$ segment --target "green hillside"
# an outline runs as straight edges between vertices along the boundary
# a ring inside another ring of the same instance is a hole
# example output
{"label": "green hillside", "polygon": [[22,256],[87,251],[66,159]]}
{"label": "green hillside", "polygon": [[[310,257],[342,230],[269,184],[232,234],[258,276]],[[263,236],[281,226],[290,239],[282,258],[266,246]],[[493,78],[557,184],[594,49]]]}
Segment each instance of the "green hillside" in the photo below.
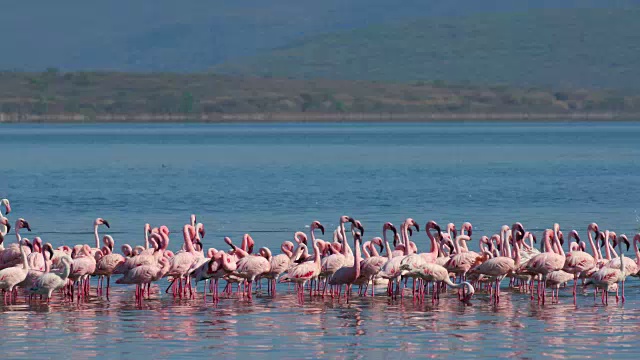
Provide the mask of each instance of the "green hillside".
{"label": "green hillside", "polygon": [[214,121],[243,114],[255,114],[274,119],[282,119],[285,115],[294,120],[321,114],[332,115],[326,119],[339,119],[350,114],[382,114],[386,120],[392,114],[421,114],[445,119],[450,115],[465,115],[492,114],[507,117],[511,114],[555,114],[561,119],[571,115],[606,113],[620,115],[640,114],[640,95],[631,95],[613,91],[577,90],[563,91],[539,88],[521,88],[502,86],[468,86],[450,85],[439,81],[403,83],[333,80],[299,80],[234,77],[211,74],[93,72],[60,72],[55,69],[40,73],[0,72],[0,121],[50,121],[54,119],[65,121],[88,120],[121,121],[167,119],[176,116],[186,119]]}
{"label": "green hillside", "polygon": [[426,18],[408,23],[399,23],[309,37],[261,55],[232,62],[213,68],[216,72],[270,77],[350,79],[395,81],[440,80],[457,83],[484,84],[505,84],[517,86],[537,85],[568,88],[593,87],[640,90],[640,8],[629,10],[597,9],[548,10],[511,14],[498,14],[443,18]]}

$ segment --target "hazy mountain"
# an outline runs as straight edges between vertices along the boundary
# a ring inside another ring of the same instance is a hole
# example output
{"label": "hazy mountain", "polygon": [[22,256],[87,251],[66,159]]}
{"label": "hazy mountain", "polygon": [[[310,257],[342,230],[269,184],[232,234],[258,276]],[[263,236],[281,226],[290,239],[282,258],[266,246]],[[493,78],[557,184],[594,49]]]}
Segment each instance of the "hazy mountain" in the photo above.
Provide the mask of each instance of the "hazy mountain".
{"label": "hazy mountain", "polygon": [[[24,0],[0,2],[0,69],[40,70],[51,66],[65,70],[100,69],[135,71],[202,71],[218,64],[252,56],[298,41],[299,45],[309,44],[310,38],[316,35],[356,29],[383,23],[412,21],[424,17],[458,16],[481,13],[506,13],[534,8],[623,7],[639,1],[545,0],[535,1],[511,0],[484,1],[470,0],[441,0],[433,1],[415,0],[393,1],[371,0],[280,0],[276,1],[250,0],[227,1],[219,0],[197,0],[182,2],[170,0],[136,1],[113,0],[101,2],[74,1],[50,2]],[[352,78],[360,75],[338,70],[333,74]],[[358,35],[347,32],[347,38]],[[292,74],[301,72],[294,69]]]}
{"label": "hazy mountain", "polygon": [[548,9],[517,13],[483,14],[449,17],[429,17],[307,37],[261,55],[216,67],[216,71],[232,74],[251,74],[270,77],[357,79],[397,81],[434,80],[439,79],[449,82],[479,84],[544,85],[575,87],[601,87],[640,89],[640,8],[632,9]]}

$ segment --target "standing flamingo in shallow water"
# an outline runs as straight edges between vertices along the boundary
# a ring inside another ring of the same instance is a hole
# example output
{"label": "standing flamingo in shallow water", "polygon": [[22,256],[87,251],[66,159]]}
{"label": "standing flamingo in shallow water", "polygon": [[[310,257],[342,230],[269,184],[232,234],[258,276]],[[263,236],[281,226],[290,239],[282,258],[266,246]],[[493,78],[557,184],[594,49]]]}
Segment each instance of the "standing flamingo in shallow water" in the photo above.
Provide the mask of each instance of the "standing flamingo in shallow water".
{"label": "standing flamingo in shallow water", "polygon": [[69,255],[65,255],[60,258],[60,262],[63,266],[63,269],[61,273],[48,272],[44,274],[35,281],[29,290],[31,293],[45,295],[47,296],[47,302],[49,302],[53,291],[63,288],[67,282],[70,273],[71,265],[73,261]]}
{"label": "standing flamingo in shallow water", "polygon": [[[596,265],[596,260],[588,253],[584,251],[576,250],[566,254],[563,270],[568,273],[574,275],[573,293],[574,303],[575,305],[577,301],[577,280],[581,273],[594,269]],[[570,241],[573,237],[580,244],[580,238],[576,230],[572,230],[569,236]],[[595,245],[590,234],[593,229],[592,224],[588,228],[588,237],[592,247],[595,249]],[[597,233],[597,224],[595,230]]]}
{"label": "standing flamingo in shallow water", "polygon": [[[346,285],[345,296],[347,300],[351,293],[353,283],[357,280],[360,275],[361,265],[361,256],[360,245],[361,237],[360,233],[354,233],[354,245],[355,251],[354,266],[344,266],[334,273],[329,280],[329,285],[337,285],[341,289],[341,285]],[[340,290],[338,292],[338,297],[340,297]]]}
{"label": "standing flamingo in shallow water", "polygon": [[[8,293],[10,298],[14,295],[13,291],[15,286],[20,283],[24,281],[27,276],[29,269],[29,267],[27,259],[27,255],[23,246],[20,246],[21,255],[22,259],[22,267],[11,267],[0,270],[0,287],[4,292],[5,302]],[[24,241],[19,244],[26,246],[26,241]]]}

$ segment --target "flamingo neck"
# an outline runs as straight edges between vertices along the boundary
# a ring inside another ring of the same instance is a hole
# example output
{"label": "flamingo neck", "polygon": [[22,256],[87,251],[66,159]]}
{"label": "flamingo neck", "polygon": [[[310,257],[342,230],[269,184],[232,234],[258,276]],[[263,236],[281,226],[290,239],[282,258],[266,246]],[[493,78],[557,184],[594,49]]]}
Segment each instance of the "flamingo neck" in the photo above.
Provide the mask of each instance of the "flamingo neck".
{"label": "flamingo neck", "polygon": [[145,249],[149,249],[149,239],[148,235],[147,226],[145,226],[144,232],[145,248]]}
{"label": "flamingo neck", "polygon": [[362,246],[363,255],[365,259],[367,259],[371,256],[367,248],[370,247],[371,243],[370,241],[366,241]]}
{"label": "flamingo neck", "polygon": [[591,235],[591,230],[589,227],[587,234],[590,245],[591,246],[594,258],[596,261],[601,259],[600,258],[599,253],[595,244],[592,236]]}
{"label": "flamingo neck", "polygon": [[356,238],[354,243],[355,249],[355,257],[354,261],[355,273],[355,279],[358,279],[360,275],[360,264],[361,260],[360,243],[358,238]]}
{"label": "flamingo neck", "polygon": [[99,248],[100,246],[99,241],[98,226],[96,223],[94,226],[94,235],[96,246],[94,247]]}
{"label": "flamingo neck", "polygon": [[606,252],[607,260],[611,260],[612,259],[612,255],[610,250],[610,246],[609,239],[610,235],[609,231],[606,231],[605,234],[605,240],[606,246],[605,250]]}
{"label": "flamingo neck", "polygon": [[27,255],[22,244],[19,244],[20,248],[23,265],[23,269],[25,270],[29,270],[30,267],[27,259]]}
{"label": "flamingo neck", "polygon": [[194,249],[193,244],[190,237],[189,227],[188,225],[183,228],[183,233],[185,249],[186,252],[193,253]]}

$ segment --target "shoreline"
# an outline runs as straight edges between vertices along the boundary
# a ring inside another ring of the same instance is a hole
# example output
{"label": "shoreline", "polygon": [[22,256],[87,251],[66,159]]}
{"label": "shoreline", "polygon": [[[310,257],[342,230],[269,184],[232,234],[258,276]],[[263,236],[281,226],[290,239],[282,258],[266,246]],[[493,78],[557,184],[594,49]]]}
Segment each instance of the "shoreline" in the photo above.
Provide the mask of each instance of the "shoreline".
{"label": "shoreline", "polygon": [[273,123],[336,122],[435,122],[458,121],[483,121],[502,122],[519,121],[564,122],[615,121],[640,121],[640,113],[586,112],[562,113],[316,113],[300,112],[298,113],[248,113],[226,114],[215,113],[203,114],[140,114],[122,115],[108,114],[91,116],[80,114],[50,114],[46,115],[28,114],[0,113],[0,124],[49,123],[193,123]]}

